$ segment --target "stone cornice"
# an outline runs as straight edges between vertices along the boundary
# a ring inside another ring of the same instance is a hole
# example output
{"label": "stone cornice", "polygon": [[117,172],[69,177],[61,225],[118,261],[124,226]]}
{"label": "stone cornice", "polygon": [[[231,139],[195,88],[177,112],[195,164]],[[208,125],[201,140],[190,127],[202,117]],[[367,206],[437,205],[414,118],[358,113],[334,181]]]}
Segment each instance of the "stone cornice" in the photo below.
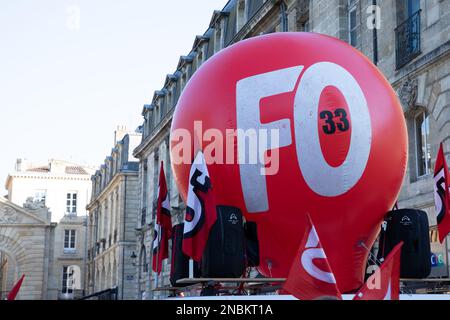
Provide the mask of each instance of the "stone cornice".
{"label": "stone cornice", "polygon": [[84,257],[79,255],[77,256],[66,256],[62,255],[55,258],[59,261],[83,261]]}
{"label": "stone cornice", "polygon": [[91,179],[91,175],[79,175],[75,174],[71,175],[57,175],[43,174],[33,173],[29,172],[31,173],[18,173],[10,174],[9,177],[14,178],[31,178],[36,179],[36,178],[40,179],[61,180],[79,180],[88,181]]}
{"label": "stone cornice", "polygon": [[14,228],[21,227],[31,228],[40,227],[38,228],[47,227],[56,227],[56,225],[50,224],[42,224],[24,223],[1,223],[0,225],[2,228],[5,227],[16,227]]}
{"label": "stone cornice", "polygon": [[393,77],[389,79],[393,87],[399,86],[405,78],[409,77],[413,74],[418,74],[431,65],[438,62],[443,58],[450,54],[450,40],[431,51],[418,58],[415,61],[408,64],[404,67],[398,70]]}

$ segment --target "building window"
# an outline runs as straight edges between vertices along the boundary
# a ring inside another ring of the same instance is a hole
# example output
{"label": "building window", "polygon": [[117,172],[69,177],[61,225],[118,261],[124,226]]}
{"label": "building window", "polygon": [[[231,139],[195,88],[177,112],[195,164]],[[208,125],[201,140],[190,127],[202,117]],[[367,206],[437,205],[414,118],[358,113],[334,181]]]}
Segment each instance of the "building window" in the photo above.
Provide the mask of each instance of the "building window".
{"label": "building window", "polygon": [[167,99],[167,104],[166,113],[172,108],[173,104],[173,96],[172,91],[173,93],[173,88],[171,84],[168,90]]}
{"label": "building window", "polygon": [[348,20],[349,42],[352,46],[357,47],[358,45],[358,35],[357,30],[358,32],[357,13],[357,0],[348,0]]}
{"label": "building window", "polygon": [[44,206],[46,203],[46,190],[37,190],[35,191],[34,200],[35,202],[39,202],[43,204]]}
{"label": "building window", "polygon": [[184,90],[185,85],[186,87],[187,79],[187,71],[184,67],[181,71],[182,74],[181,79],[181,91]]}
{"label": "building window", "polygon": [[155,105],[154,113],[153,126],[154,128],[158,125],[160,109],[158,105]]}
{"label": "building window", "polygon": [[237,9],[236,28],[236,32],[240,32],[238,31],[243,27],[246,22],[246,11],[245,0],[239,0],[237,5]]}
{"label": "building window", "polygon": [[159,113],[159,121],[160,123],[163,119],[165,114],[165,98],[163,95],[159,100],[159,106],[160,104]]}
{"label": "building window", "polygon": [[73,283],[74,269],[68,266],[64,266],[63,269],[62,288],[62,293],[65,294],[69,294],[73,293],[73,289],[74,285]]}
{"label": "building window", "polygon": [[431,173],[431,150],[429,132],[430,132],[429,125],[429,116],[425,111],[415,117],[416,147],[417,169],[417,175],[418,177],[426,175]]}
{"label": "building window", "polygon": [[214,48],[214,52],[216,53],[221,50],[222,46],[221,44],[222,38],[222,31],[219,24],[217,24],[215,28],[215,33]]}
{"label": "building window", "polygon": [[66,208],[66,213],[69,214],[76,214],[77,212],[77,193],[71,192],[73,193],[67,193]]}
{"label": "building window", "polygon": [[141,223],[141,227],[145,226],[146,220],[146,209],[148,205],[148,201],[147,196],[148,192],[147,191],[149,187],[148,182],[148,172],[147,159],[144,159],[143,163],[142,182],[142,206]]}
{"label": "building window", "polygon": [[410,17],[412,16],[420,10],[420,0],[407,0],[407,4],[408,16]]}
{"label": "building window", "polygon": [[203,47],[202,47],[198,49],[197,60],[197,68],[198,68],[202,65],[203,61]]}
{"label": "building window", "polygon": [[396,65],[397,69],[401,68],[420,54],[421,50],[421,44],[420,40],[421,34],[421,17],[420,0],[403,0],[401,1],[397,0],[397,19],[399,24],[395,30],[396,38]]}
{"label": "building window", "polygon": [[141,248],[140,259],[140,263],[139,263],[142,267],[142,272],[144,273],[148,273],[149,269],[149,265],[147,260],[146,247],[143,245]]}
{"label": "building window", "polygon": [[64,253],[67,253],[74,252],[76,247],[76,230],[72,229],[67,229],[66,231],[65,229],[64,240]]}

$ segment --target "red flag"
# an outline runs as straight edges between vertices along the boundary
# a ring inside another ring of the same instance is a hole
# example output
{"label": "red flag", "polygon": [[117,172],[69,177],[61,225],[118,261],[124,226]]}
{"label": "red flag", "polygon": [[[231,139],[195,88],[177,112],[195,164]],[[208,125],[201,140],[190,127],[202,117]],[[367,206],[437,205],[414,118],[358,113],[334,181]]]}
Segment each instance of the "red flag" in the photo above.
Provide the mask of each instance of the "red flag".
{"label": "red flag", "polygon": [[160,274],[162,267],[162,263],[164,259],[168,258],[168,243],[169,241],[168,232],[157,223],[155,223],[154,237],[152,247],[153,256],[152,257],[152,270],[158,274]]}
{"label": "red flag", "polygon": [[434,175],[434,192],[436,215],[438,225],[439,235],[440,242],[442,243],[444,239],[450,231],[450,213],[449,174],[448,168],[445,157],[442,142],[440,146],[436,161]]}
{"label": "red flag", "polygon": [[158,223],[167,231],[169,239],[171,237],[172,227],[172,222],[170,210],[170,204],[167,185],[164,171],[163,162],[161,162],[158,193],[157,211],[156,215],[157,219],[157,223]]}
{"label": "red flag", "polygon": [[154,238],[152,246],[153,255],[152,262],[152,270],[158,274],[162,271],[162,261],[168,257],[169,238],[171,238],[172,228],[172,223],[170,209],[170,205],[166,180],[163,166],[163,162],[161,162],[159,182],[157,207],[155,227],[154,234]]}
{"label": "red flag", "polygon": [[187,205],[184,225],[182,251],[188,256],[196,261],[200,261],[211,229],[217,219],[216,204],[214,196],[210,177],[203,153],[199,151],[196,156],[190,170],[189,179],[189,187],[187,199]]}
{"label": "red flag", "polygon": [[403,242],[401,242],[395,246],[378,269],[369,277],[363,286],[356,294],[352,300],[399,300],[400,265],[401,249]]}
{"label": "red flag", "polygon": [[307,213],[307,221],[305,233],[297,254],[295,258],[286,281],[283,288],[299,299],[304,300],[312,300],[327,297],[333,297],[338,299],[342,299],[333,273],[329,264],[324,250],[321,244],[316,230],[312,222],[311,217]]}
{"label": "red flag", "polygon": [[7,300],[15,300],[16,297],[20,289],[25,276],[26,275],[22,275],[22,276],[17,283],[16,283],[7,296]]}

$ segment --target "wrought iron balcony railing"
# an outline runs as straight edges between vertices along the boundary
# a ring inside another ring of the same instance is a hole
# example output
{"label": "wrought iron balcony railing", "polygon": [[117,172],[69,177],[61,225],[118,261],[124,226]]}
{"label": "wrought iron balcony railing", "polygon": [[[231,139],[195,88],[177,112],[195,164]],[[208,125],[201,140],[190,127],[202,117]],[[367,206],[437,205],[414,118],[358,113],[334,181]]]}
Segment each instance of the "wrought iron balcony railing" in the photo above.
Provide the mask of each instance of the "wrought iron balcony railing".
{"label": "wrought iron balcony railing", "polygon": [[80,297],[77,299],[82,300],[117,300],[118,298],[118,289],[119,288],[116,287],[112,288],[97,292],[86,296]]}
{"label": "wrought iron balcony railing", "polygon": [[421,53],[421,43],[420,39],[421,35],[421,25],[420,18],[421,10],[419,10],[402,23],[395,29],[396,39],[396,68],[398,69],[402,67],[408,63]]}

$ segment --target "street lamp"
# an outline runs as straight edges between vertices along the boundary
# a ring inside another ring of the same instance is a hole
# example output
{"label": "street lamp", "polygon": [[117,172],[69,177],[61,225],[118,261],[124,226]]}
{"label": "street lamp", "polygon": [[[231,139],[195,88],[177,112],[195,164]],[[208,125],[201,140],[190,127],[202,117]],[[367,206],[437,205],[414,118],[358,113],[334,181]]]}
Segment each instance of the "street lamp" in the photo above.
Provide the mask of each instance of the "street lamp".
{"label": "street lamp", "polygon": [[135,266],[136,266],[136,262],[137,256],[134,251],[133,251],[130,257],[132,260],[132,265]]}
{"label": "street lamp", "polygon": [[132,260],[132,265],[135,267],[141,267],[146,266],[146,263],[142,264],[137,264],[136,262],[137,256],[135,252],[133,251],[130,257]]}

